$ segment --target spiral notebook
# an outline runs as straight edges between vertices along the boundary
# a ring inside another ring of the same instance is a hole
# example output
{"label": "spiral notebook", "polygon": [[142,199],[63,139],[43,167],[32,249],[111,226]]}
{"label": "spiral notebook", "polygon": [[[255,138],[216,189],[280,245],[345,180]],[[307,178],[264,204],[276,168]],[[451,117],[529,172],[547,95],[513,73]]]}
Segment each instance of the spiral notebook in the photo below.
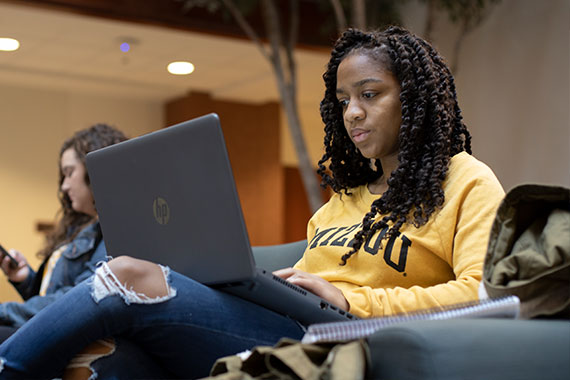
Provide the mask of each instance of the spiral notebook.
{"label": "spiral notebook", "polygon": [[342,322],[321,323],[310,325],[302,339],[302,343],[335,342],[357,339],[365,337],[383,328],[404,322],[422,320],[438,320],[468,318],[518,318],[520,309],[520,299],[514,295],[504,297],[480,300],[421,310],[408,313],[379,318],[364,319]]}

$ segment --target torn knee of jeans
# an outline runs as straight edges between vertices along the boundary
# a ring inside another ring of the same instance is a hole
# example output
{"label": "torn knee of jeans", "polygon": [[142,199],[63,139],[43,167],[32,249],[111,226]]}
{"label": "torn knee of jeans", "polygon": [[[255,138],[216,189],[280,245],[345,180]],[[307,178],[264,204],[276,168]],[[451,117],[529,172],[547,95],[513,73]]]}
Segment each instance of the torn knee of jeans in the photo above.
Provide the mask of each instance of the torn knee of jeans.
{"label": "torn knee of jeans", "polygon": [[150,304],[164,302],[172,298],[176,295],[176,290],[171,286],[169,281],[170,273],[170,268],[159,265],[162,271],[167,290],[166,295],[155,297],[149,297],[142,293],[136,292],[132,287],[128,288],[123,284],[119,280],[109,267],[107,263],[102,263],[95,272],[92,282],[92,297],[96,303],[109,296],[118,295],[128,304],[134,303],[141,304]]}
{"label": "torn knee of jeans", "polygon": [[112,355],[115,351],[116,347],[114,339],[110,338],[96,341],[89,345],[73,358],[69,363],[65,370],[63,378],[83,379],[90,380],[94,380],[99,376],[92,366],[93,362],[101,358]]}

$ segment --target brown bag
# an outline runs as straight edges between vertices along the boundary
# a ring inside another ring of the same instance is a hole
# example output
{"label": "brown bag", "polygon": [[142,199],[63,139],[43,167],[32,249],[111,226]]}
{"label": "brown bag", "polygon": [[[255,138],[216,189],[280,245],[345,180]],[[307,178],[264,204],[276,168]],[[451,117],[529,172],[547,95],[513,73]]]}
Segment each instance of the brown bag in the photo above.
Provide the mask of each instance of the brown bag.
{"label": "brown bag", "polygon": [[483,270],[483,283],[489,297],[498,297],[508,295],[517,295],[521,302],[521,318],[553,317],[558,318],[570,318],[570,190],[562,187],[530,184],[517,186],[508,192],[498,209],[496,218],[493,224]]}
{"label": "brown bag", "polygon": [[328,379],[333,380],[364,379],[365,374],[367,350],[366,344],[363,340],[350,342],[345,344],[303,344],[294,340],[283,338],[274,347],[266,346],[257,346],[245,360],[237,355],[225,357],[217,360],[212,369],[210,375],[207,379],[216,380],[286,379],[296,379],[311,380]]}

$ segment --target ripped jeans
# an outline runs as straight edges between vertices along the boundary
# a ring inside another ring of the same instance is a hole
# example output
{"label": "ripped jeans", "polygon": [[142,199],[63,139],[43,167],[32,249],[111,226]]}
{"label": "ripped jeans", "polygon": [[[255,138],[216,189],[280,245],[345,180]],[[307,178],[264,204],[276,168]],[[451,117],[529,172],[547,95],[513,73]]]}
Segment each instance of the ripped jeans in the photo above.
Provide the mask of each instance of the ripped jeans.
{"label": "ripped jeans", "polygon": [[[197,378],[207,376],[211,367],[217,358],[237,353],[259,345],[274,345],[282,336],[300,340],[304,331],[296,321],[234,296],[206,286],[177,273],[165,271],[168,285],[168,295],[156,300],[127,296],[122,288],[112,281],[102,287],[94,278],[111,275],[104,272],[108,267],[104,264],[93,277],[77,286],[60,299],[40,312],[0,346],[0,379],[25,378],[52,378],[60,376],[67,364],[82,348],[99,339],[110,337],[119,337],[136,345],[173,375],[182,378]],[[100,378],[116,378],[115,373],[100,374]],[[116,367],[127,364],[116,363]]]}

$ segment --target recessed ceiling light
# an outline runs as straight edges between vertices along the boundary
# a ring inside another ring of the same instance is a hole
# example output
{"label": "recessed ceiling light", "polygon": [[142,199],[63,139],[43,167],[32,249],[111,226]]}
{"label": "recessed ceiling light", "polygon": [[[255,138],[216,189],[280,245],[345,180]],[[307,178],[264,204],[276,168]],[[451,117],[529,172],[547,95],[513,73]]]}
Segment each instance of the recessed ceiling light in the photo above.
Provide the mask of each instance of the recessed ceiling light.
{"label": "recessed ceiling light", "polygon": [[129,52],[132,49],[136,46],[140,44],[140,40],[134,37],[130,36],[120,36],[116,38],[116,40],[120,46],[120,50],[125,53]]}
{"label": "recessed ceiling light", "polygon": [[195,69],[194,65],[192,63],[184,61],[179,61],[175,62],[172,62],[168,65],[167,69],[169,73],[176,75],[187,75],[192,73]]}
{"label": "recessed ceiling light", "polygon": [[11,38],[0,38],[0,51],[14,51],[18,49],[20,45],[19,41],[15,39]]}

